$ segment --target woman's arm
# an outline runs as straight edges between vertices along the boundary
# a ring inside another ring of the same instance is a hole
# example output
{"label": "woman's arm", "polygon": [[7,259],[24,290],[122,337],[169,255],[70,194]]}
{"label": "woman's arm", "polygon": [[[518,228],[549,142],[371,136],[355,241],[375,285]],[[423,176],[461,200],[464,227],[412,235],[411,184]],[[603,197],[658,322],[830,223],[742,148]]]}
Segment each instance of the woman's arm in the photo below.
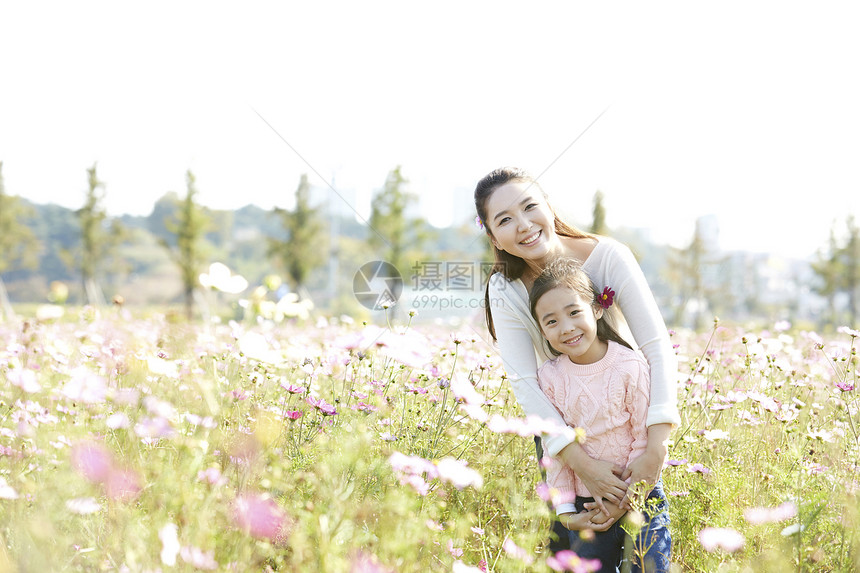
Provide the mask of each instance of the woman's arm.
{"label": "woman's arm", "polygon": [[611,249],[606,255],[598,272],[602,283],[616,291],[615,299],[628,325],[637,345],[645,356],[650,368],[650,403],[646,424],[650,426],[656,424],[680,424],[680,419],[677,409],[677,359],[671,344],[666,326],[656,302],[639,265],[629,248],[620,243],[613,241]]}
{"label": "woman's arm", "polygon": [[[562,417],[547,396],[541,391],[537,379],[537,362],[533,340],[522,320],[531,320],[530,316],[522,316],[522,309],[513,308],[519,302],[514,298],[516,294],[507,290],[515,287],[499,275],[495,275],[490,279],[489,292],[491,309],[499,353],[515,396],[526,415],[535,416],[555,422],[560,426],[567,426]],[[553,456],[570,442],[569,438],[560,435],[544,437],[543,446],[548,455]]]}

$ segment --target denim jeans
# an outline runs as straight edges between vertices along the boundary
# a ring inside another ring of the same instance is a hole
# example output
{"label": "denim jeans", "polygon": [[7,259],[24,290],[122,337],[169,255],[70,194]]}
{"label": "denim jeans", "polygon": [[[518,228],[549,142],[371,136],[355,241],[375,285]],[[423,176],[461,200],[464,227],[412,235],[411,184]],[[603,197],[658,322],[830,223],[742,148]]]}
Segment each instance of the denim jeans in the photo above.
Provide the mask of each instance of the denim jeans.
{"label": "denim jeans", "polygon": [[[625,545],[630,549],[631,573],[667,573],[670,567],[671,547],[671,535],[669,529],[668,501],[664,494],[661,480],[648,495],[648,502],[646,508],[644,525],[634,540],[623,529],[620,522],[615,523],[605,532],[595,532],[594,538],[588,540],[582,539],[579,531],[569,531],[571,549],[581,557],[591,559],[600,559],[602,564],[601,573],[612,573],[621,571]],[[585,502],[593,501],[593,498],[577,498],[575,504],[578,511],[583,511]],[[644,551],[644,565],[641,557]]]}

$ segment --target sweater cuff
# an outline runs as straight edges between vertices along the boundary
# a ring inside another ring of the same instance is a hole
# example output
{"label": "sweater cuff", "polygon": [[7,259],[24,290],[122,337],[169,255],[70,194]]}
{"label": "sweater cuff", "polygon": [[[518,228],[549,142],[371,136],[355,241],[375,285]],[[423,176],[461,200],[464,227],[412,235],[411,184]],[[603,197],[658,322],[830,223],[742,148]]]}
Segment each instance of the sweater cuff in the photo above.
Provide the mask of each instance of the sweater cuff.
{"label": "sweater cuff", "polygon": [[542,437],[543,445],[546,455],[547,455],[553,458],[557,458],[559,453],[568,445],[574,442],[568,435],[561,434],[549,436],[545,435]]}

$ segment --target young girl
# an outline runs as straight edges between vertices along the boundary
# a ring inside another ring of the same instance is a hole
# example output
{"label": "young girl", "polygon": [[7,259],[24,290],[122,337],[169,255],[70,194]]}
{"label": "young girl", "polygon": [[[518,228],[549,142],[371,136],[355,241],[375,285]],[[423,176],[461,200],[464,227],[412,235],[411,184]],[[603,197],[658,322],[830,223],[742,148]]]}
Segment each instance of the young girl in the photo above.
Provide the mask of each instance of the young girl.
{"label": "young girl", "polygon": [[[622,339],[608,321],[608,313],[614,294],[608,287],[600,294],[577,261],[562,258],[551,261],[533,283],[529,300],[531,313],[544,337],[548,352],[557,357],[538,368],[538,384],[568,424],[586,429],[586,440],[583,447],[592,458],[625,467],[645,450],[648,436],[646,422],[649,405],[650,381],[648,363]],[[579,530],[591,529],[597,510],[587,510],[585,503],[593,505],[594,499],[583,483],[570,468],[556,462],[547,471],[548,484],[559,491],[562,499],[576,499],[571,503],[562,503],[556,508],[561,522],[570,530],[571,547],[580,557],[601,559],[602,571],[619,571],[625,543],[634,543],[622,528],[619,520],[626,511],[610,503],[611,525],[606,531],[597,531],[593,535],[581,536]],[[646,501],[646,520],[630,553],[634,571],[652,571],[668,571],[671,546],[665,495],[659,482]]]}

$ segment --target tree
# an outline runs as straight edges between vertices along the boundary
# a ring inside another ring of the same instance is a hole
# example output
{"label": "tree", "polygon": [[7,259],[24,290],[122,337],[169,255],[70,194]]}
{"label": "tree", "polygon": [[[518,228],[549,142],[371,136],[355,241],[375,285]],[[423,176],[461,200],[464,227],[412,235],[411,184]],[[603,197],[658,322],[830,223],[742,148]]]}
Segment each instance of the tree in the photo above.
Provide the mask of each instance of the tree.
{"label": "tree", "polygon": [[21,222],[21,218],[28,214],[21,204],[18,197],[6,195],[2,172],[2,162],[0,162],[0,311],[10,319],[15,316],[8,298],[3,280],[1,275],[14,266],[21,268],[35,268],[37,263],[36,257],[38,248],[38,243],[35,236],[29,228]]}
{"label": "tree", "polygon": [[177,200],[173,216],[165,218],[165,229],[174,236],[175,241],[172,243],[165,239],[161,240],[162,245],[167,249],[174,261],[180,269],[186,314],[189,321],[193,319],[194,303],[194,291],[198,283],[200,272],[206,260],[203,238],[209,224],[209,219],[203,208],[198,205],[196,201],[197,190],[193,173],[189,170],[186,175],[187,191],[183,200]]}
{"label": "tree", "polygon": [[848,319],[851,325],[857,325],[860,299],[860,231],[853,215],[849,215],[845,220],[844,233],[837,233],[836,223],[832,226],[827,248],[819,251],[811,269],[820,280],[814,289],[827,300],[830,322],[835,323],[841,319],[840,310],[837,306],[837,297],[841,294],[846,295]]}
{"label": "tree", "polygon": [[813,290],[826,299],[828,316],[827,320],[835,322],[837,319],[836,297],[839,290],[843,272],[839,255],[840,249],[836,235],[835,228],[831,227],[828,245],[825,249],[819,249],[814,260],[811,265],[812,270],[819,280],[818,284],[813,286]]}
{"label": "tree", "polygon": [[604,194],[599,190],[595,192],[593,201],[592,222],[590,232],[599,235],[606,235],[608,231],[606,224],[606,215],[605,208],[603,204]]}
{"label": "tree", "polygon": [[417,245],[422,240],[419,233],[411,232],[418,230],[417,221],[410,221],[406,215],[407,206],[416,199],[414,195],[403,190],[408,180],[402,175],[400,165],[389,173],[383,187],[373,198],[371,203],[370,230],[369,244],[375,251],[380,252],[383,259],[398,269],[402,273],[411,266],[407,263],[406,254],[410,238],[414,239],[413,244]]}
{"label": "tree", "polygon": [[716,255],[706,239],[702,218],[696,220],[694,235],[689,245],[682,249],[673,248],[669,258],[668,274],[677,292],[674,322],[679,325],[684,323],[688,310],[693,314],[690,321],[693,328],[699,329],[703,326],[706,308],[711,310],[724,299],[728,290],[720,286],[719,270],[725,261]]}
{"label": "tree", "polygon": [[98,275],[105,260],[115,253],[124,236],[123,228],[117,219],[107,224],[107,214],[103,204],[105,196],[105,184],[98,179],[96,163],[92,167],[87,169],[88,177],[88,188],[86,192],[84,206],[75,212],[79,224],[80,234],[80,245],[78,250],[63,249],[62,258],[70,268],[76,268],[80,271],[83,296],[88,304],[103,304],[104,298],[98,284]]}
{"label": "tree", "polygon": [[858,316],[858,289],[860,289],[860,231],[853,215],[849,215],[846,220],[846,229],[847,233],[845,245],[841,251],[841,257],[845,271],[843,278],[843,288],[848,298],[848,310],[851,327],[857,326]]}
{"label": "tree", "polygon": [[300,293],[306,283],[311,272],[326,262],[321,253],[325,252],[324,243],[324,228],[319,208],[311,205],[309,184],[307,174],[303,174],[295,193],[295,207],[291,210],[275,207],[272,213],[279,219],[286,236],[283,241],[273,237],[268,238],[268,255],[276,261],[286,272],[294,291]]}

